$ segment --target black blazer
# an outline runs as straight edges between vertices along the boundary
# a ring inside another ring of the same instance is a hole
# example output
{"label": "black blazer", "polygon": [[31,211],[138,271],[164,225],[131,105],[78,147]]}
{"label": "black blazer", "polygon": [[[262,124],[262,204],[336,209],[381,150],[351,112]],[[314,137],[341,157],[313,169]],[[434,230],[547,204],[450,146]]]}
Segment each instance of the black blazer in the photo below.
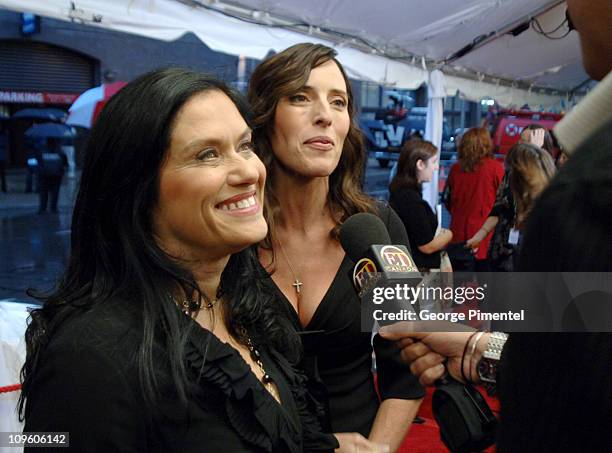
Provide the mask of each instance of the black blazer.
{"label": "black blazer", "polygon": [[[512,333],[503,350],[498,387],[502,412],[498,435],[497,452],[612,452],[612,334],[605,331],[589,333],[532,333],[522,332]],[[519,272],[612,272],[611,245],[612,218],[610,208],[612,204],[612,163],[610,152],[612,148],[612,118],[605,125],[579,146],[540,196],[529,215],[519,260]],[[541,304],[555,306],[559,300],[547,300],[544,295]],[[599,297],[600,303],[606,303],[606,297]]]}
{"label": "black blazer", "polygon": [[236,350],[193,321],[188,320],[190,331],[186,352],[186,368],[193,382],[193,391],[186,407],[181,404],[171,381],[162,341],[155,341],[154,359],[158,365],[155,371],[161,388],[157,404],[159,414],[148,410],[140,382],[136,359],[142,336],[142,319],[130,306],[129,302],[116,300],[100,304],[85,312],[80,312],[61,324],[42,355],[26,404],[26,422],[24,432],[70,432],[70,450],[78,452],[276,452],[331,451],[338,445],[334,436],[321,433],[315,417],[311,414],[304,389],[304,378],[294,370],[287,360],[274,350],[259,347],[266,370],[276,382],[282,400],[282,406],[268,393]]}

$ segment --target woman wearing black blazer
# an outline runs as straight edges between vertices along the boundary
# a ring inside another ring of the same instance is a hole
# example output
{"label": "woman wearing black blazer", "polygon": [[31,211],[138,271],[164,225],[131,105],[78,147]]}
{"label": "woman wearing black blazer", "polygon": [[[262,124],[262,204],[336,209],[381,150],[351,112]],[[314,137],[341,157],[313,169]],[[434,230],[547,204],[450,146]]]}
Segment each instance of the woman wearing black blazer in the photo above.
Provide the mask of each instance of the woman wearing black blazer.
{"label": "woman wearing black blazer", "polygon": [[23,370],[23,391],[19,407],[27,432],[68,432],[72,451],[288,452],[332,450],[339,446],[335,436],[321,433],[314,413],[317,409],[304,392],[303,378],[291,364],[299,356],[298,337],[287,322],[276,316],[263,289],[257,260],[248,246],[264,238],[268,230],[262,212],[265,167],[254,153],[242,104],[226,86],[208,76],[173,68],[144,75],[121,90],[105,107],[90,137],[72,224],[72,246],[68,268],[58,287],[33,314],[26,335],[28,354]]}

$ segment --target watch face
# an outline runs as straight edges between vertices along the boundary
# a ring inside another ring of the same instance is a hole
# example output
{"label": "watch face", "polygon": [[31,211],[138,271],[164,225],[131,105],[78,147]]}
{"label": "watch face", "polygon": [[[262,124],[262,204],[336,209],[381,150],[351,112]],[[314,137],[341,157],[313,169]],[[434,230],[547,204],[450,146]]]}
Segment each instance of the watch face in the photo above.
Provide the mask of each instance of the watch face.
{"label": "watch face", "polygon": [[493,363],[486,359],[482,359],[478,365],[477,369],[480,379],[484,382],[490,382],[488,383],[496,382],[496,372],[497,366]]}

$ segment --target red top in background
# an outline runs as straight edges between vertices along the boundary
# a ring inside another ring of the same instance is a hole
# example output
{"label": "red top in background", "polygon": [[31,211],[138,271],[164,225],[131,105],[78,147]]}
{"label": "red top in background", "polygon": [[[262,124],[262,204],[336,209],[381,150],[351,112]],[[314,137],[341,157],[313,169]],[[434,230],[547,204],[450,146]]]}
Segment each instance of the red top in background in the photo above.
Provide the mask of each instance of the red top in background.
{"label": "red top in background", "polygon": [[[471,172],[465,172],[458,161],[451,168],[447,181],[450,186],[450,207],[451,221],[450,228],[453,233],[453,243],[466,241],[472,237],[481,227],[487,218],[495,201],[496,193],[504,174],[503,164],[491,158],[486,158]],[[492,233],[491,231],[480,244],[475,257],[480,260],[486,259],[488,248]]]}

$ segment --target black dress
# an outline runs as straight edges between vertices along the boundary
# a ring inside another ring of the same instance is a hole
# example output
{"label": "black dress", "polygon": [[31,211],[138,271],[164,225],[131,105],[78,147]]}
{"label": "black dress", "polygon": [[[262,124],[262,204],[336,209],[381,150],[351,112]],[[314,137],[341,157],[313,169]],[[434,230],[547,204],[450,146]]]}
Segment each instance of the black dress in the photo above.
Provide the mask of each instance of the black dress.
{"label": "black dress", "polygon": [[155,371],[161,388],[157,404],[158,414],[147,411],[135,359],[142,336],[141,320],[125,301],[104,303],[63,323],[45,351],[27,399],[25,432],[70,432],[70,450],[81,452],[278,452],[331,451],[338,446],[335,437],[322,433],[315,416],[309,411],[303,375],[296,373],[284,357],[271,349],[259,347],[266,371],[273,377],[280,394],[281,405],[271,396],[236,350],[191,320],[186,353],[186,369],[192,380],[192,393],[186,407],[182,405],[170,380],[164,347],[160,341],[154,343],[154,360],[158,365]]}
{"label": "black dress", "polygon": [[407,188],[402,188],[391,193],[390,198],[390,205],[395,209],[403,223],[407,231],[413,256],[416,266],[420,269],[435,269],[440,268],[440,253],[436,252],[429,254],[423,253],[417,248],[430,242],[434,239],[438,224],[436,215],[426,201],[422,198],[421,193],[415,190]]}
{"label": "black dress", "polygon": [[[360,303],[349,277],[354,263],[346,255],[333,281],[307,326],[302,326],[296,311],[270,277],[266,282],[277,295],[280,308],[291,321],[301,335],[304,348],[303,367],[309,379],[309,389],[323,407],[324,415],[323,426],[331,432],[358,432],[368,437],[380,403],[375,388],[372,371],[372,356],[373,348],[370,333],[361,332]],[[424,397],[424,390],[401,359],[396,344],[376,336],[374,341],[380,398],[417,399]],[[379,215],[387,227],[393,244],[408,244],[404,228],[396,214],[389,207],[381,205]]]}

